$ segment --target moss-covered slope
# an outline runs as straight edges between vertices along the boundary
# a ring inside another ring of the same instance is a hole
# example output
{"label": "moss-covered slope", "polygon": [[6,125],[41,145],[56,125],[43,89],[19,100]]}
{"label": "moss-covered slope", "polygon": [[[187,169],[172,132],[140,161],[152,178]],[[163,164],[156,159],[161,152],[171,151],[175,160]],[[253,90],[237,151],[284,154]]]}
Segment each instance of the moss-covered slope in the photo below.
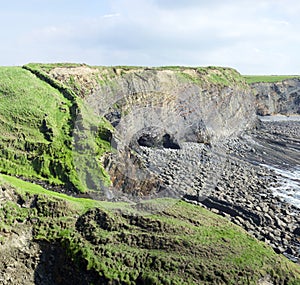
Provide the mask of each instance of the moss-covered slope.
{"label": "moss-covered slope", "polygon": [[[300,271],[299,266],[293,264],[281,256],[275,254],[272,249],[252,238],[241,229],[222,218],[199,207],[182,202],[175,204],[171,201],[172,206],[159,213],[143,216],[137,208],[125,203],[119,204],[99,202],[86,199],[72,198],[45,190],[38,186],[7,176],[1,176],[1,194],[10,193],[11,201],[1,202],[1,222],[0,233],[7,233],[2,236],[0,249],[8,242],[11,231],[16,232],[25,227],[31,227],[33,231],[33,237],[35,241],[47,241],[53,244],[60,244],[89,281],[80,284],[258,284],[259,280],[268,280],[274,284],[300,284]],[[145,203],[142,208],[151,207],[165,201],[155,200]]]}
{"label": "moss-covered slope", "polygon": [[[52,80],[42,73],[37,74],[21,67],[0,67],[0,171],[3,173],[22,176],[26,178],[44,180],[51,184],[62,185],[74,191],[85,191],[86,187],[78,177],[79,177],[74,165],[73,147],[74,137],[74,123],[80,108],[80,99],[74,92],[56,81]],[[100,124],[100,119],[93,122],[97,128]],[[101,147],[104,148],[109,148],[109,144]],[[100,137],[98,141],[101,145],[102,141]]]}
{"label": "moss-covered slope", "polygon": [[72,103],[62,95],[59,91],[48,84],[42,81],[28,71],[19,67],[0,67],[0,118],[1,122],[0,127],[0,171],[4,173],[39,179],[45,179],[51,182],[58,184],[66,183],[68,186],[72,187],[78,184],[72,163],[71,146],[71,140],[70,135],[72,131],[71,124],[71,115],[70,111]]}

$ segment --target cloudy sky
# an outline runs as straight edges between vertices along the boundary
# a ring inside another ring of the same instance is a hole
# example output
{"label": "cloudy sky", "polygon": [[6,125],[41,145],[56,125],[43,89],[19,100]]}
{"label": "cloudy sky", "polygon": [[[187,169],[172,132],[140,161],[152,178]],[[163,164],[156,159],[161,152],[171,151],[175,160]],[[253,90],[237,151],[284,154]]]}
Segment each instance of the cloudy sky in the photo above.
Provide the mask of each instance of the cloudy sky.
{"label": "cloudy sky", "polygon": [[0,18],[1,41],[0,48],[0,65],[20,65],[30,62],[76,62],[94,65],[137,65],[150,66],[173,65],[200,66],[213,65],[234,67],[243,74],[300,74],[300,1],[293,0],[167,0],[11,0],[1,1]]}

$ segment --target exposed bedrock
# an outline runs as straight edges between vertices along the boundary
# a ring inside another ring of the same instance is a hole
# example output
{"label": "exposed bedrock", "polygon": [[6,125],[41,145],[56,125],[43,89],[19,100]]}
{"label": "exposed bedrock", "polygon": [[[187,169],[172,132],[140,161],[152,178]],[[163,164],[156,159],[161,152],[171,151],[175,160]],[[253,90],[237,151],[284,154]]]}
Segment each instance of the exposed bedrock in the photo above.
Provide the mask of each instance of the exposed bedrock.
{"label": "exposed bedrock", "polygon": [[[87,98],[87,104],[96,114],[106,117],[115,128],[112,143],[118,152],[108,157],[105,164],[115,186],[124,191],[138,189],[137,193],[151,193],[165,187],[156,176],[155,172],[149,173],[149,166],[141,156],[142,151],[141,147],[146,147],[158,149],[172,149],[179,150],[185,142],[212,144],[229,137],[236,136],[241,132],[255,123],[255,116],[254,99],[248,86],[244,82],[237,84],[234,79],[227,84],[213,83],[207,80],[195,69],[184,70],[180,72],[171,70],[139,69],[125,74],[112,80],[110,84],[101,87]],[[154,187],[149,187],[149,183],[153,174],[157,183],[150,183]],[[241,77],[235,70],[229,70],[235,77]],[[222,72],[216,69],[209,71],[216,74]]]}
{"label": "exposed bedrock", "polygon": [[285,115],[300,114],[300,79],[290,79],[279,82],[273,83],[258,83],[250,84],[255,94],[256,98],[257,114],[260,115],[266,115],[283,114]]}
{"label": "exposed bedrock", "polygon": [[[232,84],[226,86],[204,81],[196,69],[190,69],[181,73],[170,70],[140,69],[113,79],[109,85],[102,86],[87,99],[88,105],[98,114],[106,116],[116,128],[118,135],[123,136],[127,143],[133,136],[142,130],[151,127],[164,134],[168,134],[178,142],[185,141],[203,142],[212,138],[218,138],[242,131],[253,122],[255,113],[253,97],[247,85],[237,84],[232,80]],[[232,70],[235,76],[240,76],[237,72]],[[191,78],[188,79],[181,75],[185,74]]]}

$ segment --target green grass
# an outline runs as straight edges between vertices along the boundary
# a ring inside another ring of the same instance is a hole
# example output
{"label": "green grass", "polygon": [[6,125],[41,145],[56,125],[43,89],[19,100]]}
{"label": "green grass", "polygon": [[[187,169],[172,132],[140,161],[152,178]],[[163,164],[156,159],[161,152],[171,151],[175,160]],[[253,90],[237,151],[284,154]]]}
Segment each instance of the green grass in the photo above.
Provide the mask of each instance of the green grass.
{"label": "green grass", "polygon": [[71,149],[70,151],[71,140],[68,134],[71,132],[69,123],[70,117],[69,107],[71,103],[63,97],[58,91],[36,77],[29,72],[19,67],[1,67],[0,70],[0,140],[0,171],[11,174],[23,175],[27,177],[44,178],[56,183],[69,182],[65,174],[71,171]]}
{"label": "green grass", "polygon": [[298,75],[245,75],[243,76],[248,84],[254,83],[258,83],[262,82],[269,83],[278,82],[289,79],[300,78],[300,76]]}
{"label": "green grass", "polygon": [[209,84],[212,84],[222,88],[231,86],[232,87],[236,87],[247,88],[245,80],[237,71],[231,68],[221,67],[216,66],[200,67],[193,67],[171,66],[167,66],[163,67],[159,67],[155,69],[162,70],[171,70],[175,72],[181,80],[191,83],[196,84],[201,86]]}
{"label": "green grass", "polygon": [[224,86],[238,87],[247,88],[244,79],[235,69],[223,67],[209,66],[207,67],[201,67],[197,68],[197,70],[200,76],[205,78],[205,80],[212,84],[214,84]]}
{"label": "green grass", "polygon": [[[224,87],[231,86],[240,86],[245,88],[245,81],[243,77],[236,70],[232,68],[215,66],[199,67],[170,66],[164,66],[158,67],[153,69],[160,70],[170,70],[175,72],[182,78],[187,82],[189,82],[197,84],[202,85],[206,83],[213,84]],[[195,71],[197,72],[193,75],[190,73],[185,72],[187,71]]]}
{"label": "green grass", "polygon": [[60,193],[52,191],[47,190],[44,188],[38,185],[18,179],[18,178],[6,175],[0,174],[0,181],[2,181],[2,183],[7,183],[11,185],[15,188],[16,188],[18,192],[23,194],[27,193],[33,195],[46,195],[49,197],[55,198],[62,199],[71,203],[75,206],[75,208],[83,212],[90,208],[97,206],[99,206],[99,202],[95,200],[83,198],[77,198]]}
{"label": "green grass", "polygon": [[[270,275],[276,284],[300,284],[300,268],[282,256],[275,254],[271,248],[251,237],[243,230],[223,218],[212,213],[200,207],[180,201],[173,201],[169,199],[170,204],[159,213],[143,216],[129,204],[123,203],[112,203],[71,197],[46,190],[40,187],[9,176],[1,175],[0,184],[15,188],[16,199],[5,203],[0,212],[1,225],[0,230],[11,231],[13,226],[16,232],[19,223],[24,228],[24,221],[39,220],[32,226],[35,240],[44,240],[61,244],[74,261],[83,271],[98,272],[97,284],[137,284],[257,284],[259,278]],[[35,207],[19,207],[16,202],[25,204],[35,198]],[[159,199],[145,202],[149,206],[158,205],[167,202]],[[1,242],[6,243],[4,238]]]}
{"label": "green grass", "polygon": [[[42,71],[48,73],[55,68],[65,68],[88,67],[98,69],[105,78],[109,75],[114,78],[113,69],[119,69],[123,70],[122,74],[126,73],[127,71],[143,69],[164,70],[170,70],[181,73],[185,70],[198,70],[201,76],[207,77],[207,78],[211,83],[224,85],[227,86],[231,85],[232,80],[236,80],[240,83],[242,83],[243,79],[238,77],[241,77],[234,69],[230,68],[214,66],[200,67],[178,66],[166,66],[154,67],[132,66],[89,66],[85,64],[71,63],[54,63],[50,64],[36,63],[32,63],[25,65],[34,69]],[[242,76],[247,83],[270,82],[279,82],[283,80],[296,78],[300,77],[299,75],[246,75]],[[74,90],[81,91],[82,86],[79,86],[77,81],[73,78],[68,82],[64,82],[68,85]],[[100,80],[98,81],[102,84],[108,83],[109,80]]]}
{"label": "green grass", "polygon": [[[126,71],[140,69],[144,69],[148,67],[142,66],[125,66],[119,65],[117,66],[111,66],[110,68],[115,68],[124,69]],[[109,68],[109,67],[103,67],[105,68]]]}
{"label": "green grass", "polygon": [[[21,175],[25,177],[44,180],[52,184],[64,185],[71,189],[76,189],[83,192],[89,188],[75,168],[73,142],[73,129],[79,113],[85,110],[79,97],[70,89],[59,82],[52,79],[43,71],[58,66],[78,66],[71,64],[65,64],[41,65],[33,64],[27,66],[26,69],[19,67],[0,67],[0,172],[13,175]],[[100,133],[95,135],[95,149],[93,155],[99,157],[110,150],[109,142],[103,139]],[[108,185],[111,180],[100,164],[97,168],[97,179]],[[96,129],[100,127],[103,134],[108,126],[107,122],[102,121],[94,116],[90,127]]]}
{"label": "green grass", "polygon": [[152,69],[163,70],[170,70],[177,71],[181,71],[185,69],[193,69],[193,67],[176,66],[161,66],[159,67],[155,67]]}
{"label": "green grass", "polygon": [[[116,78],[115,70],[119,70],[121,76],[125,74],[129,71],[139,70],[144,69],[156,71],[169,70],[174,72],[186,81],[201,85],[205,82],[222,86],[232,86],[236,85],[245,87],[245,79],[235,70],[231,68],[214,66],[200,67],[171,66],[150,67],[134,66],[91,66],[76,64],[65,63],[63,64],[33,64],[25,65],[37,70],[41,70],[48,73],[53,69],[57,67],[77,67],[84,66],[98,70],[98,74],[95,75],[94,78],[89,78],[90,80],[94,79],[101,85],[109,85],[112,79]],[[78,78],[70,77],[69,80],[64,79],[63,84],[70,87],[73,91],[84,95],[89,93],[89,90],[79,83]],[[195,71],[198,72],[194,76],[185,72],[187,70]]]}

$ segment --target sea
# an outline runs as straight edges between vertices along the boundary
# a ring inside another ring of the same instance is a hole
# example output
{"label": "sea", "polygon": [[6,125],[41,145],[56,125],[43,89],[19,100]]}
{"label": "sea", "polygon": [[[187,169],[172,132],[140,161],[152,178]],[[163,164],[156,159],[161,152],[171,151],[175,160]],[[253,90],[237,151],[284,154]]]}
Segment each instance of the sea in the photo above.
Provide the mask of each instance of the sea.
{"label": "sea", "polygon": [[[286,164],[284,168],[274,165],[267,165],[267,167],[271,169],[278,175],[279,179],[279,183],[271,188],[274,194],[274,195],[278,196],[282,198],[287,202],[291,204],[300,209],[300,152],[294,149],[297,153],[296,158],[299,152],[299,159],[298,164],[290,166]],[[300,124],[300,115],[293,115],[289,116],[281,115],[277,115],[273,116],[263,116],[258,118],[263,122],[295,122]],[[296,137],[300,137],[299,133]]]}
{"label": "sea", "polygon": [[279,179],[278,183],[277,185],[272,187],[271,189],[276,197],[277,196],[278,196],[282,198],[287,202],[291,204],[300,209],[300,166],[293,168],[285,170],[270,166],[267,166],[271,169],[278,175]]}

